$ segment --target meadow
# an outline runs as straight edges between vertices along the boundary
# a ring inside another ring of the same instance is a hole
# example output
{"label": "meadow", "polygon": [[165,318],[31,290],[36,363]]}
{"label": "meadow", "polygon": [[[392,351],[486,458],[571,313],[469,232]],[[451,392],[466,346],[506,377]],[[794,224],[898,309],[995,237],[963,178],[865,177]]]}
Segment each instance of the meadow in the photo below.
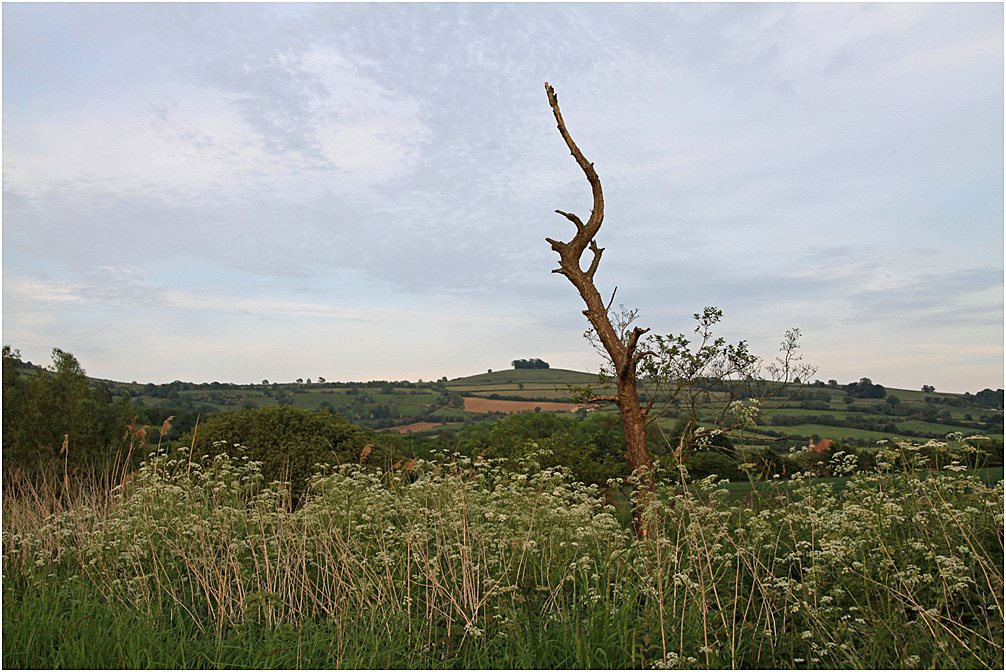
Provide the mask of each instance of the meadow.
{"label": "meadow", "polygon": [[387,470],[368,467],[367,448],[352,464],[320,465],[300,506],[292,503],[288,484],[263,482],[261,466],[232,445],[218,455],[190,455],[186,447],[152,451],[137,471],[110,478],[34,483],[9,481],[3,491],[3,666],[41,668],[544,668],[1003,669],[1003,483],[968,469],[967,443],[940,443],[947,467],[938,473],[920,468],[920,445],[897,441],[879,448],[876,469],[855,473],[840,453],[831,458],[842,483],[797,474],[790,478],[727,484],[714,476],[689,484],[676,473],[662,473],[660,496],[647,513],[657,521],[657,537],[639,541],[624,522],[624,502],[608,504],[597,487],[575,482],[565,467],[546,467],[547,449],[533,444],[517,459],[473,459],[454,452],[397,464]]}

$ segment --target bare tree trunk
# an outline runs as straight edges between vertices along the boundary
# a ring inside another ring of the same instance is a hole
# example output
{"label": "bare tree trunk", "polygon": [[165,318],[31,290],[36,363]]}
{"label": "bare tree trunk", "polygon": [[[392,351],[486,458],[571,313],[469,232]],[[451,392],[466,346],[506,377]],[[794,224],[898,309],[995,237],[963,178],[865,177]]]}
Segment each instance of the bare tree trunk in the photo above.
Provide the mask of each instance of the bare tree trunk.
{"label": "bare tree trunk", "polygon": [[[651,536],[651,524],[644,519],[645,510],[653,500],[655,493],[655,482],[652,470],[652,459],[646,444],[646,411],[640,405],[636,376],[637,363],[648,353],[637,352],[638,339],[649,330],[635,327],[624,343],[611,324],[606,306],[594,283],[593,278],[603,252],[594,239],[603,221],[604,200],[601,185],[592,163],[588,162],[570,136],[563,121],[554,89],[546,82],[545,87],[560,133],[591,186],[593,197],[593,209],[586,225],[574,214],[555,210],[576,225],[577,233],[568,243],[546,238],[560,258],[560,267],[552,272],[563,274],[576,287],[587,308],[583,312],[588,319],[613,364],[617,389],[617,395],[594,395],[593,400],[614,402],[618,406],[627,450],[625,458],[635,480],[634,525],[637,536],[642,539]],[[585,272],[580,265],[581,254],[589,248],[593,256],[588,268]]]}

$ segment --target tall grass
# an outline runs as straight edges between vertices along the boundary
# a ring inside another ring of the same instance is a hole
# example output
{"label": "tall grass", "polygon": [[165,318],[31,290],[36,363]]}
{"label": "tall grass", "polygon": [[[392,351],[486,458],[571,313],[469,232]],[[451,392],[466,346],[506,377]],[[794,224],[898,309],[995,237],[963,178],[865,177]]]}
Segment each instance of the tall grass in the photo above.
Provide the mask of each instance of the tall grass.
{"label": "tall grass", "polygon": [[321,466],[301,507],[293,510],[285,483],[263,484],[258,463],[242,458],[152,454],[129,481],[110,489],[94,482],[64,507],[53,507],[44,494],[4,489],[4,666],[170,667],[693,668],[1002,668],[1003,659],[1003,488],[954,470],[937,477],[911,471],[911,446],[900,447],[879,472],[852,475],[842,491],[804,480],[737,502],[714,477],[702,482],[698,492],[669,485],[649,513],[659,521],[658,538],[639,543],[592,487],[574,483],[565,469],[542,469],[538,453],[511,465],[447,454],[434,461],[414,460],[383,474],[358,465]]}

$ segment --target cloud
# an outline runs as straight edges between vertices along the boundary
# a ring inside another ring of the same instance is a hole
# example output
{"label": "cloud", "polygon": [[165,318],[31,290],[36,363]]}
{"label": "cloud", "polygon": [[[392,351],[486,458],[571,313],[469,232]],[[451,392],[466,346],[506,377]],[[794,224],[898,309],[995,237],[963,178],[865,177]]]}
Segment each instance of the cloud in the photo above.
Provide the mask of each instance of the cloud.
{"label": "cloud", "polygon": [[[337,322],[344,321],[374,323],[417,323],[443,319],[454,325],[489,327],[500,324],[502,317],[491,312],[475,313],[453,310],[447,305],[435,307],[438,302],[432,300],[429,306],[412,308],[402,305],[341,305],[335,301],[303,301],[294,294],[261,295],[252,297],[235,289],[202,287],[195,289],[155,285],[147,281],[143,272],[136,269],[104,267],[80,280],[71,280],[48,277],[31,277],[4,272],[4,299],[22,306],[68,303],[83,307],[115,306],[136,309],[165,309],[214,313],[222,317],[230,314],[264,318],[310,318]],[[507,315],[506,321],[512,324],[514,319]]]}
{"label": "cloud", "polygon": [[[152,198],[171,198],[180,192],[200,194],[233,188],[246,193],[263,184],[316,192],[320,189],[351,191],[384,183],[409,171],[414,165],[417,151],[428,134],[418,117],[418,104],[405,100],[391,100],[381,86],[339,68],[338,55],[313,53],[307,56],[307,73],[317,76],[326,69],[325,85],[298,109],[285,100],[286,114],[262,109],[262,99],[283,99],[283,90],[274,91],[271,96],[252,97],[214,88],[183,85],[119,91],[117,96],[99,98],[71,111],[36,120],[22,120],[18,133],[5,139],[4,166],[5,190],[32,195],[68,187],[122,195],[142,193]],[[337,89],[354,100],[353,106],[331,98],[328,89]]]}
{"label": "cloud", "polygon": [[[500,358],[510,344],[538,339],[549,352],[574,353],[584,325],[576,292],[558,275],[545,236],[569,239],[572,227],[554,209],[590,214],[590,190],[555,129],[541,84],[555,84],[570,131],[602,177],[608,214],[598,242],[607,249],[597,276],[602,294],[619,285],[618,300],[640,308],[657,331],[687,331],[691,313],[710,303],[724,308],[733,335],[758,337],[770,350],[790,325],[828,334],[827,351],[861,339],[918,343],[927,332],[954,343],[953,327],[986,344],[1001,341],[1002,153],[1002,7],[997,5],[419,4],[166,4],[158,5],[13,5],[4,7],[4,320],[32,338],[77,338],[80,323],[97,332],[99,317],[138,325],[134,310],[201,352],[215,349],[185,331],[185,324],[259,353],[267,334],[286,343],[282,324],[303,325],[365,358],[346,333],[373,344],[376,324],[404,354],[416,343],[445,353],[434,337],[466,319],[480,356]],[[168,354],[169,340],[144,343]],[[530,347],[510,358],[543,355]]]}

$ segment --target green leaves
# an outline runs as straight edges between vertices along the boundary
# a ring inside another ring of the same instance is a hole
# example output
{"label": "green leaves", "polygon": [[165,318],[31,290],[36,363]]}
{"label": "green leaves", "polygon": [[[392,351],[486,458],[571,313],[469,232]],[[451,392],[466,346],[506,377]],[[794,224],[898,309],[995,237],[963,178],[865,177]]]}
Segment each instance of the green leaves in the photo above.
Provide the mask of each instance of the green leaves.
{"label": "green leaves", "polygon": [[749,351],[747,341],[741,341],[736,344],[727,344],[724,338],[713,336],[713,328],[722,318],[722,311],[713,307],[706,307],[702,313],[697,313],[692,316],[698,323],[694,331],[699,336],[695,346],[684,334],[654,335],[647,341],[653,355],[643,362],[643,369],[647,376],[670,385],[676,382],[698,381],[703,379],[748,378],[757,376],[760,359]]}
{"label": "green leaves", "polygon": [[[73,355],[58,348],[52,350],[52,364],[44,369],[29,367],[21,361],[19,351],[8,346],[3,346],[3,443],[5,467],[19,469],[32,479],[47,478],[61,480],[75,472],[100,472],[112,462],[125,425],[122,418],[131,418],[135,413],[134,409],[113,406],[107,389],[89,382],[83,369]],[[68,450],[60,454],[65,437]]]}
{"label": "green leaves", "polygon": [[[315,412],[282,405],[216,413],[208,417],[195,432],[195,455],[213,454],[214,443],[245,446],[250,458],[262,462],[262,473],[266,481],[287,480],[291,483],[294,497],[299,497],[305,490],[308,479],[316,470],[315,465],[322,464],[338,465],[353,462],[358,463],[368,436],[337,413]],[[367,463],[387,467],[402,457],[386,446],[377,443],[368,454]],[[192,434],[182,438],[180,443],[187,446],[192,444]]]}

